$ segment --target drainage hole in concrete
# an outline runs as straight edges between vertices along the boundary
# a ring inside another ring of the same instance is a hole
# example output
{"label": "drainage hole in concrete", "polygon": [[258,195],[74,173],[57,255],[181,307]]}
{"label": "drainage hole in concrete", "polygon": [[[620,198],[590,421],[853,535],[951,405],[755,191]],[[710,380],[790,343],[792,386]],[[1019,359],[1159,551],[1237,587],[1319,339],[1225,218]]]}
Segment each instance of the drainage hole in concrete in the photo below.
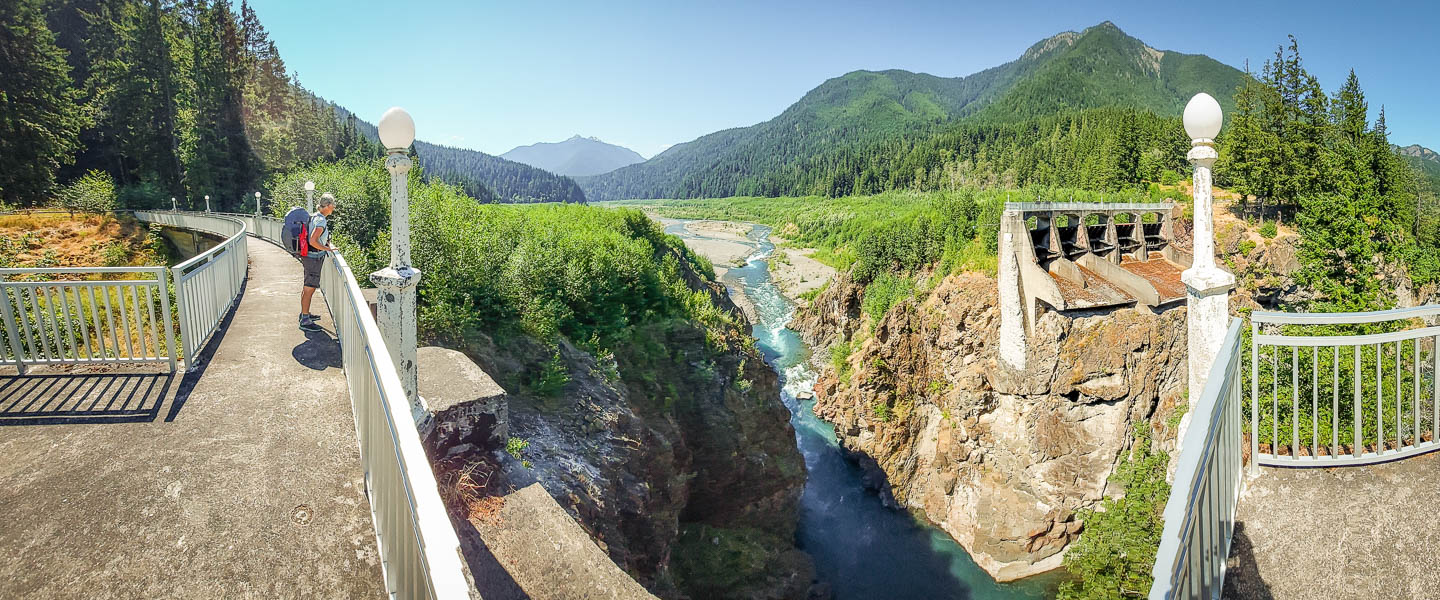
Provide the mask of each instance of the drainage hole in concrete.
{"label": "drainage hole in concrete", "polygon": [[303,504],[296,507],[292,510],[292,521],[296,524],[302,526],[307,526],[312,520],[313,514],[310,508],[306,505]]}

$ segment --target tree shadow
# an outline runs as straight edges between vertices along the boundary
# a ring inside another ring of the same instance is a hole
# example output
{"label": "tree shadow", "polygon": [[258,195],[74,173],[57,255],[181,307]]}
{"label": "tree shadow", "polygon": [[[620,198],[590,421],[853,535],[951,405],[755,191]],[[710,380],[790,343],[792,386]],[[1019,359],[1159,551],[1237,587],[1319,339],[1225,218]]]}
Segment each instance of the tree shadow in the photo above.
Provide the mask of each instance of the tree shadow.
{"label": "tree shadow", "polygon": [[327,331],[305,331],[306,341],[292,348],[292,356],[299,364],[313,370],[322,371],[328,368],[339,368],[343,365],[340,347],[336,339]]}
{"label": "tree shadow", "polygon": [[0,378],[0,426],[150,422],[156,419],[176,377],[173,373],[152,374],[35,374]]}
{"label": "tree shadow", "polygon": [[1237,521],[1235,524],[1223,587],[1222,598],[1238,600],[1275,600],[1273,595],[1259,573],[1253,550],[1253,542],[1248,538],[1244,521]]}

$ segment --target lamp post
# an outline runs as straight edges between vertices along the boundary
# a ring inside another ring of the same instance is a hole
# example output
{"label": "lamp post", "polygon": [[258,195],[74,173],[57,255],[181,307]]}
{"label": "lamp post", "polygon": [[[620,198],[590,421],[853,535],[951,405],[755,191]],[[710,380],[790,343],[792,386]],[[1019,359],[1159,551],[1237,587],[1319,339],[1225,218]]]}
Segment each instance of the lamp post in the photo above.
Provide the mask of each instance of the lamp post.
{"label": "lamp post", "polygon": [[210,203],[210,197],[207,195],[204,196],[205,201],[206,211],[207,213],[211,212]]}
{"label": "lamp post", "polygon": [[[1193,97],[1184,110],[1183,121],[1186,132],[1192,139],[1192,147],[1186,157],[1194,166],[1193,180],[1194,202],[1193,237],[1193,265],[1182,273],[1181,278],[1187,288],[1187,297],[1189,394],[1192,402],[1198,402],[1227,329],[1229,291],[1234,287],[1235,279],[1232,274],[1215,266],[1215,254],[1211,168],[1217,158],[1213,140],[1222,127],[1222,112],[1218,102],[1208,94],[1200,93]],[[1182,440],[1186,423],[1180,427]]]}
{"label": "lamp post", "polygon": [[258,191],[254,193],[256,201],[256,217],[259,217],[261,213],[261,192]]}
{"label": "lamp post", "polygon": [[306,208],[308,214],[314,214],[313,192],[315,188],[315,182],[307,180],[304,184],[304,188],[306,196],[307,207]]}
{"label": "lamp post", "polygon": [[172,197],[172,212],[174,212],[178,210],[176,197]]}
{"label": "lamp post", "polygon": [[425,415],[417,393],[416,289],[422,273],[411,265],[408,204],[408,175],[412,163],[406,152],[414,139],[415,127],[412,118],[401,108],[393,107],[384,114],[378,125],[379,136],[389,155],[384,163],[391,176],[391,257],[389,266],[371,274],[371,280],[378,289],[377,299],[380,330],[397,369],[417,422]]}

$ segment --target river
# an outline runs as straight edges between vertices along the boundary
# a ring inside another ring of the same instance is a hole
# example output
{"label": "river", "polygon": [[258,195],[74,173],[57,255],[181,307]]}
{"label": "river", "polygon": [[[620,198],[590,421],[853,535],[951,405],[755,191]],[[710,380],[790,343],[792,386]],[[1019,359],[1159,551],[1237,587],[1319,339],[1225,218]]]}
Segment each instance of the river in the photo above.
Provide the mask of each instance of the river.
{"label": "river", "polygon": [[[876,492],[864,487],[862,470],[842,454],[831,425],[814,415],[813,400],[801,401],[796,398],[812,390],[817,374],[808,366],[810,350],[787,325],[796,308],[772,282],[767,260],[774,250],[769,227],[756,225],[746,235],[755,250],[743,267],[730,268],[722,279],[733,294],[744,293],[754,305],[757,318],[752,331],[767,360],[781,375],[783,401],[792,414],[791,420],[808,474],[802,497],[797,535],[799,547],[813,556],[819,579],[830,585],[835,600],[968,599],[984,600],[1052,598],[1058,576],[1039,576],[1011,583],[996,583],[947,533],[902,511],[885,508]],[[700,239],[681,222],[667,225],[666,232],[688,240]]]}

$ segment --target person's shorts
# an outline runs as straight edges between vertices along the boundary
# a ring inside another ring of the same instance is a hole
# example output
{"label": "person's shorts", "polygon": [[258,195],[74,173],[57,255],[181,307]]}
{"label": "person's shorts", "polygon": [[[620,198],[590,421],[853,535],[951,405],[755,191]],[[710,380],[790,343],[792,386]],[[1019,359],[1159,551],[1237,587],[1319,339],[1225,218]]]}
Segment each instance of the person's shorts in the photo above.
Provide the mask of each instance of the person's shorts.
{"label": "person's shorts", "polygon": [[324,259],[321,257],[306,256],[300,258],[304,272],[303,286],[309,288],[316,288],[320,287],[321,275]]}

